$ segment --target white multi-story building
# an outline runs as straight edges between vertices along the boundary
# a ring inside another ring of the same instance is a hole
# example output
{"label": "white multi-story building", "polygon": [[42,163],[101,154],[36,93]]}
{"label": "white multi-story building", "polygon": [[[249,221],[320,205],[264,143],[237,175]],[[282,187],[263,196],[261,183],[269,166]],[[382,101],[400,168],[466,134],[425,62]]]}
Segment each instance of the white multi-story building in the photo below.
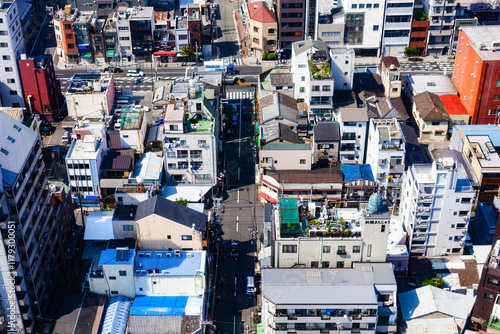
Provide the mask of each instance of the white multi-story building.
{"label": "white multi-story building", "polygon": [[365,2],[360,2],[356,0],[343,0],[342,4],[345,14],[345,24],[344,41],[346,46],[354,49],[357,55],[380,56],[380,51],[384,21],[384,17],[385,1],[381,1],[377,0]]}
{"label": "white multi-story building", "polygon": [[122,148],[130,148],[135,149],[139,153],[144,153],[144,143],[146,139],[147,125],[146,112],[142,107],[138,106],[132,108],[124,108],[120,116],[120,140]]}
{"label": "white multi-story building", "polygon": [[124,6],[120,6],[117,10],[118,15],[116,23],[117,31],[117,48],[121,60],[133,61],[132,42],[130,31],[130,18],[131,12]]}
{"label": "white multi-story building", "polygon": [[99,184],[100,170],[103,152],[103,139],[99,139],[93,135],[86,135],[80,140],[74,140],[71,145],[68,151],[65,159],[67,172],[72,192],[77,198],[81,195],[83,199],[95,199],[100,198],[100,188]]}
{"label": "white multi-story building", "polygon": [[339,161],[344,162],[347,160],[356,161],[357,164],[363,164],[365,160],[366,144],[368,121],[368,116],[366,108],[342,108],[337,115],[337,120],[340,125],[341,143],[339,151]]}
{"label": "white multi-story building", "polygon": [[88,277],[90,292],[111,297],[119,295],[131,298],[138,296],[204,296],[205,285],[206,251],[140,251],[130,250],[126,248],[109,249],[102,251],[98,262],[94,262]]}
{"label": "white multi-story building", "polygon": [[328,49],[325,42],[309,40],[294,42],[292,45],[292,71],[295,84],[294,95],[298,102],[304,102],[308,104],[310,114],[320,116],[331,117],[333,105],[334,81],[331,70],[328,57]]}
{"label": "white multi-story building", "polygon": [[87,117],[98,118],[111,115],[111,111],[113,106],[115,95],[115,90],[114,79],[112,75],[102,73],[96,70],[90,70],[86,72],[74,74],[72,78],[67,91],[65,95],[68,115],[74,117]]}
{"label": "white multi-story building", "polygon": [[21,54],[25,54],[25,47],[21,24],[19,17],[18,5],[16,1],[10,2],[5,2],[2,0],[0,2],[0,46],[1,78],[2,86],[0,90],[0,105],[4,107],[24,107],[24,102],[22,86],[17,62]]}
{"label": "white multi-story building", "polygon": [[212,102],[203,96],[203,85],[191,83],[178,88],[184,91],[188,90],[188,98],[167,105],[164,118],[164,140],[165,160],[167,183],[210,184],[215,185],[217,174],[218,139],[219,127],[218,113]]}
{"label": "white multi-story building", "polygon": [[382,38],[382,56],[403,56],[405,47],[409,46],[413,11],[414,1],[402,0],[386,0],[385,5],[384,28]]}
{"label": "white multi-story building", "polygon": [[393,197],[393,201],[397,206],[400,195],[400,191],[402,176],[404,171],[405,155],[405,147],[406,143],[405,138],[399,123],[396,119],[370,119],[367,146],[366,163],[371,165],[373,175],[376,181],[384,188],[384,192]]}
{"label": "white multi-story building", "polygon": [[262,313],[263,333],[268,334],[292,332],[301,333],[333,333],[344,334],[360,332],[369,334],[382,333],[395,333],[396,329],[397,307],[397,285],[392,269],[392,264],[386,263],[355,263],[352,268],[336,269],[299,268],[285,269],[262,269]]}
{"label": "white multi-story building", "polygon": [[422,256],[458,255],[462,254],[472,206],[474,202],[475,192],[462,165],[457,163],[451,158],[443,158],[443,162],[428,164],[414,164],[406,172],[403,183],[400,210],[400,216],[408,235],[411,255]]}
{"label": "white multi-story building", "polygon": [[347,48],[329,48],[330,58],[331,70],[334,82],[334,90],[352,90],[353,84],[354,66],[354,62],[355,54],[353,49]]}
{"label": "white multi-story building", "polygon": [[455,0],[422,0],[423,9],[429,17],[429,32],[427,46],[427,55],[433,55],[445,53],[449,48],[450,42],[454,34],[454,28],[457,4]]}

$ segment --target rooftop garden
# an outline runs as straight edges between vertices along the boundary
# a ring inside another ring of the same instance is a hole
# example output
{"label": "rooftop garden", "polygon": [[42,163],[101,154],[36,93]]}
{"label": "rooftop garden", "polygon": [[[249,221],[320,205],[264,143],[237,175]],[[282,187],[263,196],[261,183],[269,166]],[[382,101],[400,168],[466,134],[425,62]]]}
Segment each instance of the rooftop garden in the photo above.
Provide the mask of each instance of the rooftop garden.
{"label": "rooftop garden", "polygon": [[424,11],[420,9],[416,9],[413,14],[413,21],[427,21],[429,20],[428,16]]}
{"label": "rooftop garden", "polygon": [[360,228],[356,228],[360,224],[346,222],[342,217],[335,219],[312,219],[308,220],[308,226],[304,232],[311,237],[360,237],[361,235]]}
{"label": "rooftop garden", "polygon": [[211,120],[204,119],[200,117],[194,117],[190,119],[188,118],[190,113],[186,113],[186,122],[187,132],[190,133],[204,133],[208,134],[213,132],[213,121]]}
{"label": "rooftop garden", "polygon": [[309,67],[312,79],[315,80],[322,80],[331,79],[332,75],[330,67],[328,63],[325,59],[315,59],[311,58],[310,60],[309,58]]}

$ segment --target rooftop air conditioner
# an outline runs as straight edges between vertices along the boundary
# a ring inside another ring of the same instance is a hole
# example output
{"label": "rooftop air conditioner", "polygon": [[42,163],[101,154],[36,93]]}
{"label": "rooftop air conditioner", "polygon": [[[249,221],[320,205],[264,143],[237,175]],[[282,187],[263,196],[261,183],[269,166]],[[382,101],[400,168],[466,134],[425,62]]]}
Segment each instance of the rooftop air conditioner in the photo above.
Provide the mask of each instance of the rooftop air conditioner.
{"label": "rooftop air conditioner", "polygon": [[167,258],[168,257],[171,257],[173,255],[170,253],[166,253]]}
{"label": "rooftop air conditioner", "polygon": [[162,258],[163,256],[163,254],[162,253],[158,253],[157,256],[158,258]]}
{"label": "rooftop air conditioner", "polygon": [[146,253],[146,257],[151,257],[151,253]]}

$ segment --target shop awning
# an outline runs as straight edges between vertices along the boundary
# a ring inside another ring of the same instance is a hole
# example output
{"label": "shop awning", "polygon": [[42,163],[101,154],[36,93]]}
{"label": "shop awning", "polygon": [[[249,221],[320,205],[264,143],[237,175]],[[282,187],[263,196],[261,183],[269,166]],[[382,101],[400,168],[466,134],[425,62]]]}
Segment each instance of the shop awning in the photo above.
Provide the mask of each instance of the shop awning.
{"label": "shop awning", "polygon": [[176,51],[158,51],[153,53],[154,56],[175,56],[177,55]]}
{"label": "shop awning", "polygon": [[131,54],[126,54],[126,57],[131,57],[133,55]]}
{"label": "shop awning", "polygon": [[86,50],[90,48],[90,45],[88,44],[79,44],[81,45],[77,45],[77,48],[80,50]]}
{"label": "shop awning", "polygon": [[92,58],[92,54],[83,54],[82,57],[85,58]]}
{"label": "shop awning", "polygon": [[107,51],[106,53],[106,57],[118,57],[118,52],[116,51]]}

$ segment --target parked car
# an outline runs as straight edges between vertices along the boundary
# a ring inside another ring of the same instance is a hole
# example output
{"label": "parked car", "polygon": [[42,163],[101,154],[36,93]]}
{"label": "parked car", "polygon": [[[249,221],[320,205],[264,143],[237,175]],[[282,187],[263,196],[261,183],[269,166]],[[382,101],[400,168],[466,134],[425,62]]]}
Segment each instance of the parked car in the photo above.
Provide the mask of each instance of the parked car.
{"label": "parked car", "polygon": [[156,120],[155,125],[159,125],[164,124],[164,120],[162,119],[157,121]]}
{"label": "parked car", "polygon": [[117,73],[121,73],[124,71],[121,68],[117,67],[110,66],[106,68],[105,67],[104,72]]}
{"label": "parked car", "polygon": [[129,77],[142,77],[144,76],[144,72],[138,69],[134,69],[136,70],[128,70],[127,75]]}
{"label": "parked car", "polygon": [[50,123],[42,123],[40,126],[40,134],[44,136],[48,136],[52,135],[55,129],[55,127]]}
{"label": "parked car", "polygon": [[239,246],[238,242],[232,242],[231,245],[230,252],[230,256],[236,258],[239,256]]}
{"label": "parked car", "polygon": [[68,131],[64,131],[61,140],[62,138],[62,143],[67,144],[71,143],[70,142],[70,138],[69,133]]}

